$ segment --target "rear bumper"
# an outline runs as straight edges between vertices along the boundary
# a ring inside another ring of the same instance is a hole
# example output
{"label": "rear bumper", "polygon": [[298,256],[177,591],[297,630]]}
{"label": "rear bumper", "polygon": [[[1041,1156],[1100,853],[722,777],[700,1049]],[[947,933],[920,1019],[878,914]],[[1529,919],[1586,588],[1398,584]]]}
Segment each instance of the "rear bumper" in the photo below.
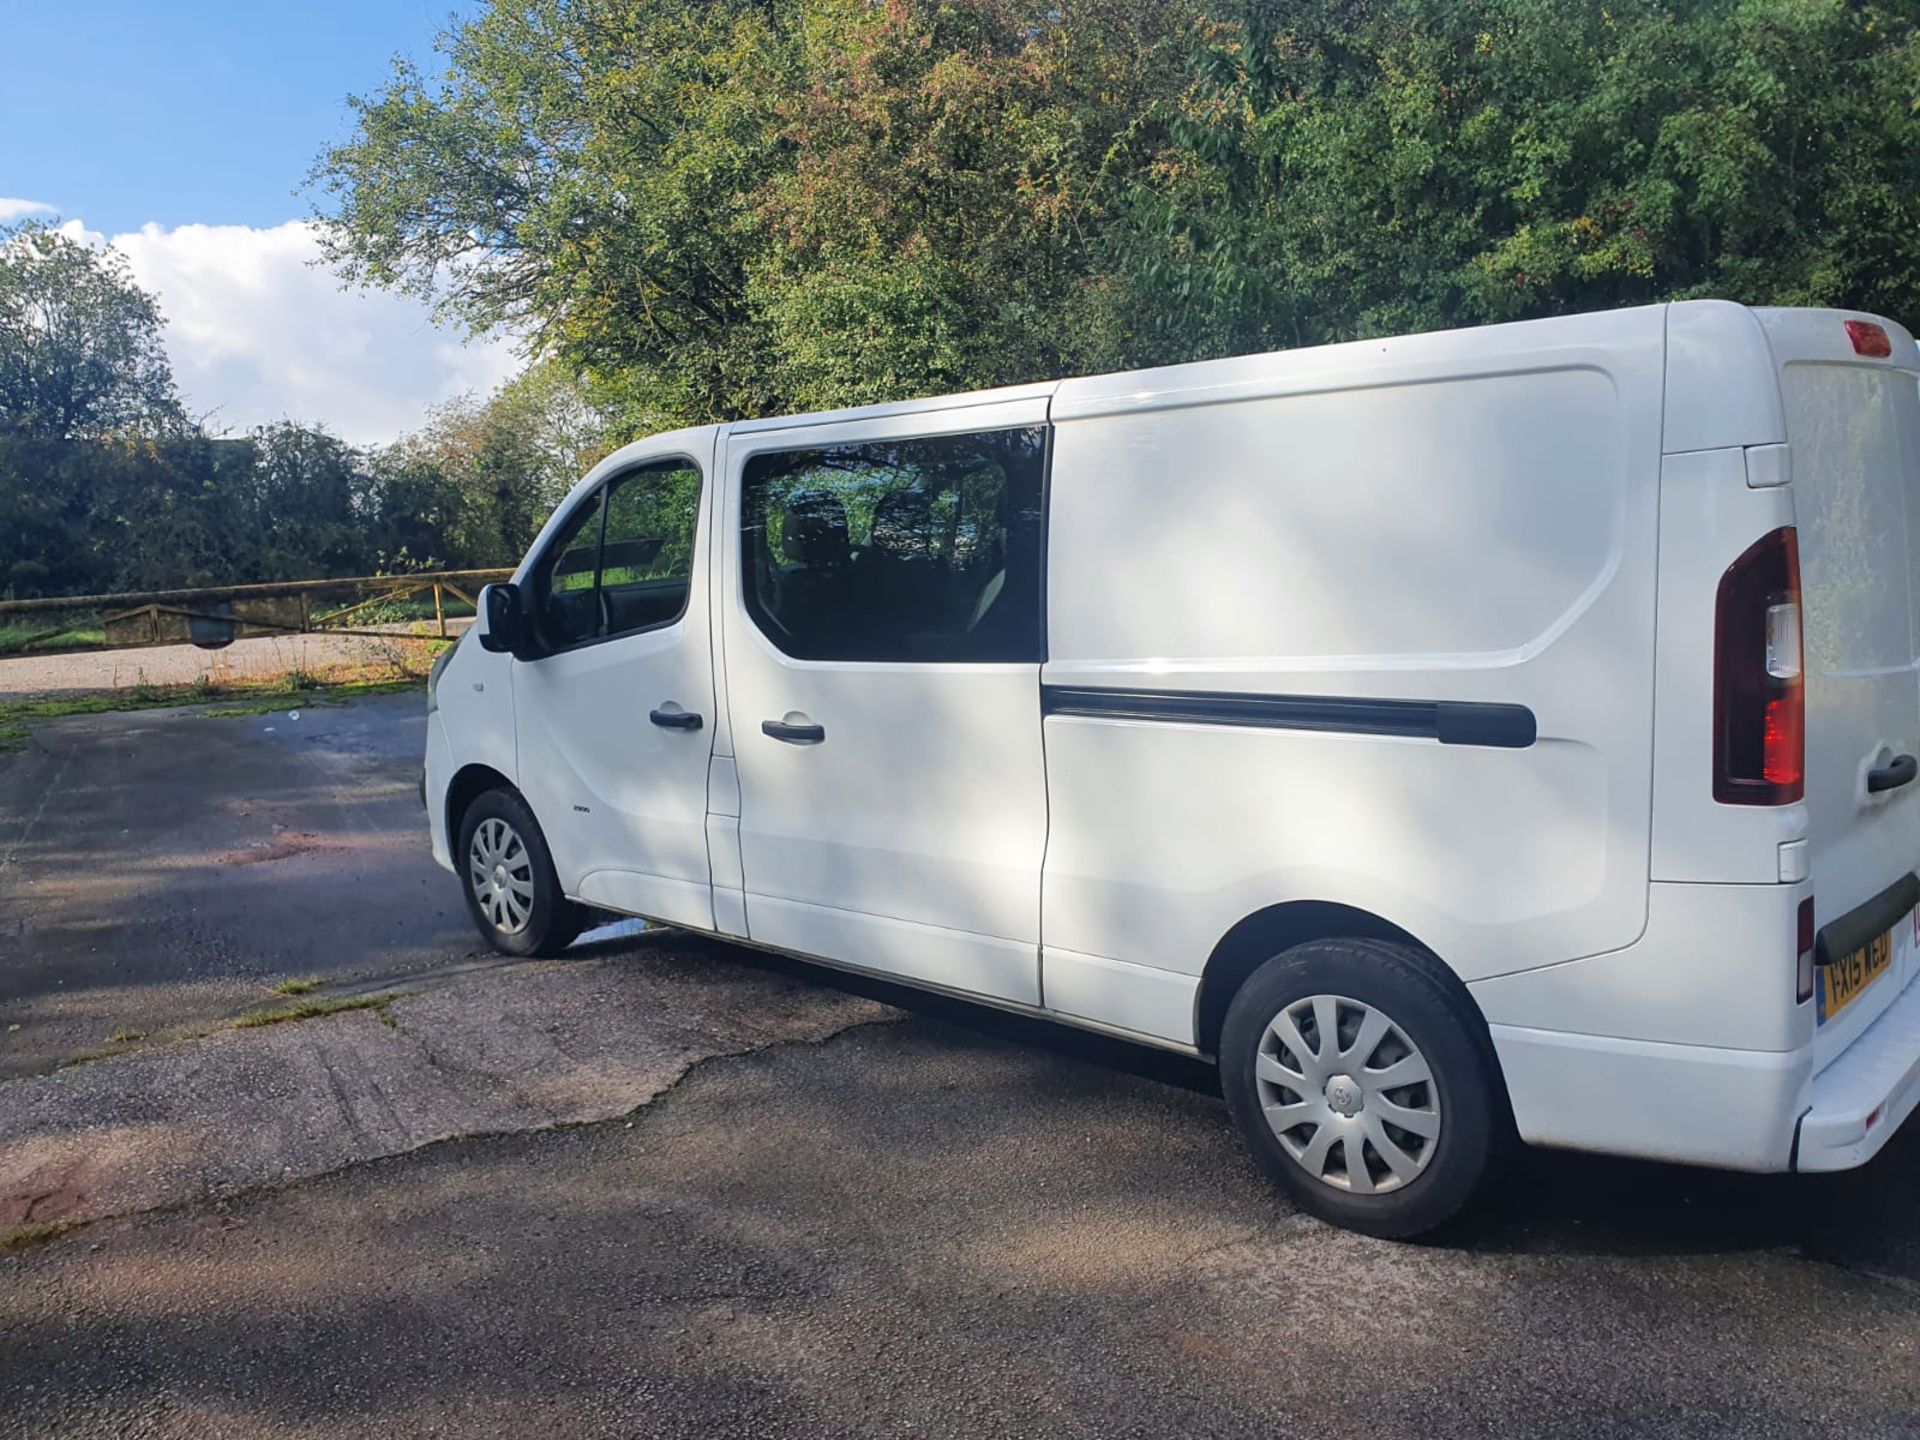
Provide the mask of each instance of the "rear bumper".
{"label": "rear bumper", "polygon": [[1746,1171],[1782,1171],[1792,1167],[1795,1130],[1812,1071],[1811,1047],[1777,1053],[1605,1037],[1496,1024],[1490,1027],[1520,1136],[1531,1144]]}
{"label": "rear bumper", "polygon": [[1804,1171],[1835,1171],[1865,1165],[1920,1105],[1920,983],[1909,982],[1904,992],[1826,1068],[1811,1080],[1809,1106],[1799,1122],[1794,1168]]}
{"label": "rear bumper", "polygon": [[1490,1027],[1521,1137],[1534,1144],[1746,1171],[1838,1171],[1867,1164],[1920,1106],[1920,981],[1915,981],[1826,1068],[1815,1075],[1811,1045],[1784,1052],[1740,1050],[1592,1036],[1496,1024]]}

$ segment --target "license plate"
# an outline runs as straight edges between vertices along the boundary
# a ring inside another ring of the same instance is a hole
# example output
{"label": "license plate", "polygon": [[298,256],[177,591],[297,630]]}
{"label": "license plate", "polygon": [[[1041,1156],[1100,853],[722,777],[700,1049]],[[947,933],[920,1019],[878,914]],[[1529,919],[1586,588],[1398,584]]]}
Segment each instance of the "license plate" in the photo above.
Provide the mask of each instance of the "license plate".
{"label": "license plate", "polygon": [[[1820,1018],[1822,1023],[1832,1020],[1891,967],[1894,953],[1893,932],[1889,930],[1873,939],[1869,944],[1831,962],[1822,968]],[[1900,924],[1911,923],[1904,916]]]}

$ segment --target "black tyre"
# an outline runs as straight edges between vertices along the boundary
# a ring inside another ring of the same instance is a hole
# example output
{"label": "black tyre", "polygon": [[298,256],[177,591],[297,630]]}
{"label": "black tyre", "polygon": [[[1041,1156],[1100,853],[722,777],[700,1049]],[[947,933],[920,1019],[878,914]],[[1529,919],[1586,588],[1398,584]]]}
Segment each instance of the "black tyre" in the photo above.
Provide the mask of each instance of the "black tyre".
{"label": "black tyre", "polygon": [[1220,1045],[1221,1083],[1234,1122],[1262,1168],[1310,1212],[1333,1224],[1380,1237],[1406,1238],[1433,1230],[1459,1213],[1481,1185],[1506,1137],[1506,1102],[1482,1019],[1429,955],[1408,945],[1372,939],[1329,939],[1305,943],[1268,960],[1241,986],[1226,1015]]}
{"label": "black tyre", "polygon": [[546,840],[529,808],[517,793],[503,788],[486,791],[471,802],[460,822],[457,858],[467,906],[481,934],[496,951],[517,956],[549,956],[561,953],[584,928],[585,913],[562,895]]}

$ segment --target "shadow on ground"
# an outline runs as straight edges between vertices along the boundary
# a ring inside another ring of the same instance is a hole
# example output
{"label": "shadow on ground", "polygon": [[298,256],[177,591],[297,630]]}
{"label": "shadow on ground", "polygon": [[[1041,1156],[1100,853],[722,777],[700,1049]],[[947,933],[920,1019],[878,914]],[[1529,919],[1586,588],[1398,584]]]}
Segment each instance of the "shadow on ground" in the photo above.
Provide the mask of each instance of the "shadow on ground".
{"label": "shadow on ground", "polygon": [[1920,1408],[1920,1287],[1911,1136],[1870,1171],[1837,1183],[1773,1182],[1551,1156],[1529,1157],[1474,1226],[1437,1245],[1393,1245],[1335,1232],[1297,1215],[1245,1162],[1200,1066],[764,957],[750,962],[909,1005],[912,1018],[704,1065],[633,1119],[542,1135],[458,1141],[226,1206],[107,1223],[0,1261],[0,1408],[22,1434],[371,1435],[1328,1435],[1909,1435]]}

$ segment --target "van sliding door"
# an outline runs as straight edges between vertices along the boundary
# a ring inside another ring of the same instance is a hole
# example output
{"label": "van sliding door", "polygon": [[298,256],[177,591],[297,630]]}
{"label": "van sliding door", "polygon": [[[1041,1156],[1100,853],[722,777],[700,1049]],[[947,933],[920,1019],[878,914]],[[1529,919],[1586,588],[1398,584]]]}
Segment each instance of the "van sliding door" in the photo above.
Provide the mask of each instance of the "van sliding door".
{"label": "van sliding door", "polygon": [[972,993],[1037,1005],[1040,877],[1047,825],[1039,707],[1041,506],[1045,457],[1045,394],[1023,399],[830,423],[736,428],[729,440],[723,574],[723,662],[738,803],[746,933],[757,942]]}

